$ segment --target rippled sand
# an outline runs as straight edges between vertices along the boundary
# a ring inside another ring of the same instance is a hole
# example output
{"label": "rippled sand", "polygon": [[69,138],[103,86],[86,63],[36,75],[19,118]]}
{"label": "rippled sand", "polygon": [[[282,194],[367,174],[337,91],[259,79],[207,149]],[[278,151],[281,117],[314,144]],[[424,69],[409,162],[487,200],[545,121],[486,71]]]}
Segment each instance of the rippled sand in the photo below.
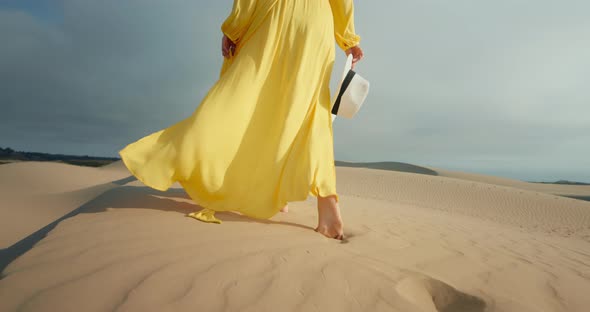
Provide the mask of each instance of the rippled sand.
{"label": "rippled sand", "polygon": [[414,171],[337,167],[338,186],[347,239],[342,242],[325,238],[312,230],[316,223],[315,198],[289,204],[289,213],[281,213],[267,221],[252,220],[233,213],[219,213],[222,225],[203,223],[184,215],[199,209],[177,185],[166,192],[155,191],[130,178],[120,161],[103,168],[87,168],[55,163],[28,162],[0,165],[0,209],[2,277],[0,281],[0,311],[376,311],[590,311],[590,202],[555,195],[590,196],[590,186],[541,185],[500,178],[427,168]]}

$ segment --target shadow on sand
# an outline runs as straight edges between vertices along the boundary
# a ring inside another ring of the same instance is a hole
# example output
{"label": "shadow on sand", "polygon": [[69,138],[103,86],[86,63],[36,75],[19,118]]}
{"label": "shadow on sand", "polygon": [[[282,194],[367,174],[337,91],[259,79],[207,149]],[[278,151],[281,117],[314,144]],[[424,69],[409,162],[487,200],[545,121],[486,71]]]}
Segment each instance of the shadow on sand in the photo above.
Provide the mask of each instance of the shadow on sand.
{"label": "shadow on sand", "polygon": [[[129,209],[137,208],[142,209],[151,209],[176,212],[183,215],[203,209],[203,207],[192,203],[176,200],[182,198],[191,201],[190,197],[186,193],[183,189],[170,189],[164,192],[160,191],[144,186],[126,186],[124,185],[137,179],[132,176],[105,184],[114,184],[113,188],[108,190],[40,229],[7,248],[0,250],[0,280],[6,276],[2,273],[6,267],[17,258],[27,252],[37,243],[41,240],[62,221],[75,216],[81,213],[97,213],[112,209],[122,208]],[[313,228],[303,225],[294,223],[250,218],[234,212],[219,212],[215,215],[225,222],[252,222],[266,224],[279,224],[314,230]]]}

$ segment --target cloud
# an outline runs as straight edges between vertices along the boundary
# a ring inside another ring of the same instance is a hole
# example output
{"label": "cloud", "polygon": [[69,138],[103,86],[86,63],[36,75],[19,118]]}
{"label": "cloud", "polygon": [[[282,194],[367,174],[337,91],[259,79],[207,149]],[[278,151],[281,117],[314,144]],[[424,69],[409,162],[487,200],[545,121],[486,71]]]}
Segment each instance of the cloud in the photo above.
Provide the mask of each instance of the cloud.
{"label": "cloud", "polygon": [[[522,0],[485,2],[461,0],[452,2],[436,0],[400,1],[356,1],[356,28],[361,37],[366,56],[356,69],[372,83],[371,92],[364,107],[354,120],[336,119],[334,125],[336,158],[340,160],[365,161],[389,160],[506,175],[521,179],[553,177],[590,181],[590,124],[590,92],[586,86],[590,71],[590,18],[590,3],[574,0],[566,2]],[[220,26],[231,6],[231,1],[147,0],[55,0],[60,9],[60,20],[43,18],[36,10],[0,9],[0,130],[0,145],[26,150],[112,156],[127,143],[153,131],[161,129],[191,114],[218,77],[222,59],[220,52]],[[339,51],[333,77],[337,77],[344,60],[343,52]]]}
{"label": "cloud", "polygon": [[336,152],[344,160],[397,160],[491,173],[501,172],[512,177],[541,177],[557,168],[563,175],[590,180],[590,161],[587,156],[590,152],[590,91],[585,85],[585,77],[590,77],[590,45],[590,21],[587,14],[590,4],[580,1],[561,3],[545,1],[497,1],[493,2],[455,1],[451,3],[442,1],[376,1],[357,5],[357,31],[361,34],[366,53],[365,64],[359,64],[359,70],[372,81],[372,93],[356,121],[335,121]]}
{"label": "cloud", "polygon": [[219,26],[228,8],[221,6],[214,7],[190,1],[77,1],[64,0],[63,5],[63,23],[49,23],[24,11],[10,10],[0,11],[0,36],[4,42],[0,48],[0,85],[2,89],[0,100],[4,114],[0,115],[0,130],[2,134],[2,144],[28,150],[106,155],[114,155],[118,147],[159,127],[165,127],[188,115],[197,107],[208,88],[217,78],[222,59],[217,47],[211,49],[211,44],[219,42],[221,37]]}

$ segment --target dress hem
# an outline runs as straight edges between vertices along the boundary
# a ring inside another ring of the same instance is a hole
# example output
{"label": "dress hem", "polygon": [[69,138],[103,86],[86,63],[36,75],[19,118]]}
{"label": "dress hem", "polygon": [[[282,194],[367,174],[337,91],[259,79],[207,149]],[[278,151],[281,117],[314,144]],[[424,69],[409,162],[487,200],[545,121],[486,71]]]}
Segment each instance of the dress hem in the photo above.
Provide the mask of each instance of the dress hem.
{"label": "dress hem", "polygon": [[[335,196],[336,202],[339,202],[339,193],[333,193],[322,195],[319,187],[310,184],[306,196],[296,196],[283,200],[284,204],[280,207],[269,217],[260,217],[244,213],[239,210],[219,209],[220,208],[215,209],[214,204],[202,199],[188,191],[182,180],[178,180],[171,183],[171,185],[175,182],[179,182],[188,196],[198,205],[206,209],[209,209],[221,212],[224,211],[234,211],[239,212],[246,216],[251,218],[265,220],[270,218],[280,211],[280,209],[290,202],[304,201],[311,195],[317,198],[318,196],[323,197]],[[130,165],[130,162],[121,150],[117,153],[119,154],[124,165],[134,177],[148,187],[161,191],[167,191],[171,186],[164,187],[149,183],[136,171],[134,167]]]}
{"label": "dress hem", "polygon": [[166,191],[171,187],[169,186],[165,187],[154,185],[156,184],[149,183],[144,179],[142,175],[138,174],[134,167],[130,165],[130,161],[126,157],[122,151],[117,152],[120,156],[123,163],[130,173],[136,178],[145,185],[151,188],[155,189],[159,191]]}

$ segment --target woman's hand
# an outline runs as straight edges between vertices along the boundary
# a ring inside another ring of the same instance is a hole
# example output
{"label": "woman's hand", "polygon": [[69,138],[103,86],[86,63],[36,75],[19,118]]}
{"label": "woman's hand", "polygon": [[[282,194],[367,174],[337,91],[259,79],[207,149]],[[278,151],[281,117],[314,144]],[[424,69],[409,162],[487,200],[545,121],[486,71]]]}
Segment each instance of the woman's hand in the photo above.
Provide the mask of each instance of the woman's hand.
{"label": "woman's hand", "polygon": [[235,52],[236,44],[234,43],[224,34],[222,40],[222,55],[227,58],[230,57],[230,52],[232,56]]}
{"label": "woman's hand", "polygon": [[354,68],[356,63],[361,60],[364,56],[363,51],[360,47],[361,46],[354,46],[345,51],[345,52],[347,56],[351,54],[353,55],[352,68],[353,70]]}

